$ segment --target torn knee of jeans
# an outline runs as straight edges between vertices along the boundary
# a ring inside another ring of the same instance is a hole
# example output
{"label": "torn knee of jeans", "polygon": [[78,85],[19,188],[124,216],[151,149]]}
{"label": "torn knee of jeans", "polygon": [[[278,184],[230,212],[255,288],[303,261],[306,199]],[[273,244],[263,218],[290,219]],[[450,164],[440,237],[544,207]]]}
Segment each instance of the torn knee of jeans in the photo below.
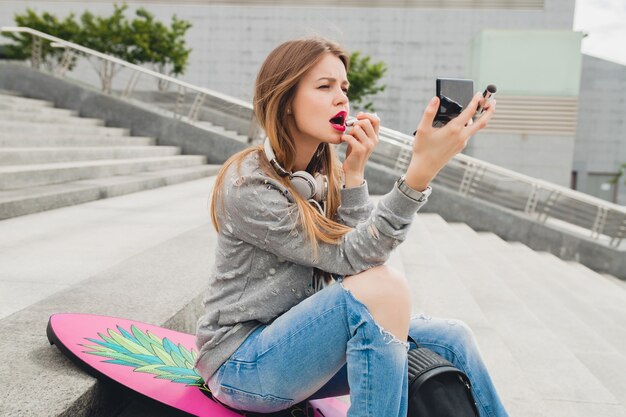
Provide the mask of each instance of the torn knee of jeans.
{"label": "torn knee of jeans", "polygon": [[432,320],[432,316],[423,313],[419,313],[411,317],[411,319],[422,319],[420,320],[428,321]]}
{"label": "torn knee of jeans", "polygon": [[374,321],[380,332],[383,337],[386,344],[397,343],[403,346],[407,352],[409,351],[410,347],[410,343],[407,341],[402,341],[395,337],[393,334],[386,330],[381,326],[377,323]]}
{"label": "torn knee of jeans", "polygon": [[393,334],[386,330],[380,325],[376,321],[367,307],[359,300],[354,296],[350,290],[343,285],[343,282],[339,282],[344,291],[349,294],[351,298],[352,298],[360,304],[363,305],[364,309],[371,319],[371,322],[376,325],[386,344],[397,343],[403,346],[408,353],[410,347],[410,343],[407,341],[403,341],[396,338]]}

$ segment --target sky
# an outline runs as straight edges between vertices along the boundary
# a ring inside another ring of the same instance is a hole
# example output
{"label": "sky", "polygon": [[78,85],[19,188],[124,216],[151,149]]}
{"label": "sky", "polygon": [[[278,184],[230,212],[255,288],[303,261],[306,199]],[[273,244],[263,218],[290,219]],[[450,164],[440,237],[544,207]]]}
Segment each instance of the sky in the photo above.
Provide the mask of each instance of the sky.
{"label": "sky", "polygon": [[590,55],[626,65],[626,0],[576,0],[574,19],[574,30],[583,32],[589,35],[582,42],[582,53]]}

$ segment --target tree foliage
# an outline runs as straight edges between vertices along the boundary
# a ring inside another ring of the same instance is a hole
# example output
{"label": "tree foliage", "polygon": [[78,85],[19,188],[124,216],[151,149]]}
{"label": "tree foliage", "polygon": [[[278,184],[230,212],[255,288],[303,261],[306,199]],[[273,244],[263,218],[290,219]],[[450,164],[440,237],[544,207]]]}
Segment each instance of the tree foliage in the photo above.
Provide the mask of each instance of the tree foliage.
{"label": "tree foliage", "polygon": [[[27,9],[26,13],[20,15],[16,14],[15,19],[16,25],[28,27],[48,34],[59,38],[68,40],[75,39],[80,31],[80,27],[76,21],[74,14],[68,15],[65,19],[61,20],[49,13],[45,12],[38,16],[32,9]],[[5,46],[5,55],[7,59],[16,59],[21,60],[30,58],[32,53],[33,41],[33,37],[27,34],[13,33],[7,32],[2,35],[11,39],[15,42]],[[41,43],[41,56],[44,64],[51,70],[60,60],[64,52],[62,49],[52,47],[49,42],[45,41]]]}
{"label": "tree foliage", "polygon": [[386,85],[378,85],[379,80],[383,77],[387,69],[385,62],[370,63],[371,57],[366,55],[362,57],[359,51],[350,54],[350,62],[348,76],[348,80],[350,84],[349,94],[351,105],[358,109],[365,110],[370,112],[375,110],[373,104],[369,99],[372,96],[385,90]]}
{"label": "tree foliage", "polygon": [[[622,176],[625,176],[626,172],[626,163],[624,163],[618,168],[618,172],[609,182],[613,184],[617,184]],[[624,183],[626,186],[626,179]]]}
{"label": "tree foliage", "polygon": [[[184,35],[191,26],[190,22],[178,19],[175,14],[172,18],[170,26],[156,20],[153,14],[143,8],[138,8],[135,12],[135,19],[129,20],[126,16],[128,6],[114,4],[113,14],[109,16],[97,16],[86,10],[77,22],[73,13],[61,20],[45,11],[40,17],[30,8],[22,15],[15,15],[16,25],[29,27],[40,31],[137,65],[150,64],[159,72],[168,75],[180,75],[185,71],[191,49],[186,48]],[[31,57],[33,42],[32,35],[8,33],[4,35],[16,42],[7,48],[7,57],[11,59],[25,59]],[[110,89],[112,79],[117,70],[115,65],[88,57],[100,75],[104,91]],[[64,49],[51,47],[49,42],[43,41],[41,59],[50,68],[60,61]]]}

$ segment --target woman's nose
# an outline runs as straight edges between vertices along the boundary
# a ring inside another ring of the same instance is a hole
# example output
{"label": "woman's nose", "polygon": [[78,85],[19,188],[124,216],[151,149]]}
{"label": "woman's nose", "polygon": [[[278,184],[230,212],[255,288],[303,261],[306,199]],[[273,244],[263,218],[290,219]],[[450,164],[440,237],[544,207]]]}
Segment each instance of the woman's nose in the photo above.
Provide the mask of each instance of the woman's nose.
{"label": "woman's nose", "polygon": [[335,104],[343,104],[348,102],[348,98],[346,94],[343,90],[339,89],[337,93],[335,95],[335,99],[334,97]]}

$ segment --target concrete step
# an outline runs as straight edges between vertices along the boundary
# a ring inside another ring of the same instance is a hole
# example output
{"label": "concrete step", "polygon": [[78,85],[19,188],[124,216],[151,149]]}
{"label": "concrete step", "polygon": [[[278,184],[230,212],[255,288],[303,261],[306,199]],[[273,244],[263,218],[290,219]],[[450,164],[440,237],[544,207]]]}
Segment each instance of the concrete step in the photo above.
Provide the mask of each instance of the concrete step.
{"label": "concrete step", "polygon": [[[621,324],[620,320],[615,322],[614,317],[621,316],[626,316],[626,308],[623,304],[626,296],[626,290],[620,287],[616,289],[613,282],[607,281],[605,277],[576,262],[566,262],[551,254],[544,252],[537,252],[518,242],[507,243],[493,233],[481,233],[476,235],[481,239],[506,248],[514,247],[521,251],[525,251],[530,258],[530,262],[543,264],[547,262],[552,262],[544,267],[556,270],[551,274],[544,273],[543,275],[561,285],[562,289],[555,292],[559,295],[564,295],[574,294],[579,296],[578,300],[605,314],[612,322]],[[450,227],[468,230],[475,235],[477,234],[465,224],[454,224]]]}
{"label": "concrete step", "polygon": [[[616,398],[626,408],[626,378],[623,372],[626,367],[626,353],[623,348],[626,344],[626,324],[620,319],[626,315],[612,315],[598,308],[590,302],[587,293],[578,292],[571,284],[573,274],[571,267],[550,253],[537,253],[541,259],[536,261],[537,267],[542,266],[549,277],[544,279],[546,287],[552,287],[554,303],[558,300],[563,306],[557,310],[559,314],[553,314],[543,320],[553,322],[556,333],[565,341],[570,344],[572,350],[576,355]],[[626,294],[623,295],[619,308],[626,304]]]}
{"label": "concrete step", "polygon": [[53,114],[38,114],[27,111],[23,112],[17,111],[0,111],[0,121],[6,121],[36,123],[44,123],[61,124],[74,125],[97,126],[104,126],[104,121],[100,119]]}
{"label": "concrete step", "polygon": [[233,130],[228,130],[221,126],[213,124],[214,123],[203,121],[194,121],[193,123],[206,129],[219,134],[244,143],[248,143],[248,137],[245,135],[241,135],[237,132]]}
{"label": "concrete step", "polygon": [[[586,266],[577,262],[571,261],[564,261],[572,268],[576,270],[581,276],[581,280],[587,281],[593,285],[602,285],[606,290],[606,295],[608,295],[614,291],[626,293],[626,282],[609,274],[597,273]],[[613,285],[605,285],[605,283],[599,284],[603,281],[609,281],[607,282]]]}
{"label": "concrete step", "polygon": [[178,156],[128,159],[120,160],[84,161],[80,162],[18,166],[0,167],[0,190],[8,190],[74,181],[88,179],[108,177],[118,175],[126,175],[141,172],[188,167],[206,163],[206,156]]}
{"label": "concrete step", "polygon": [[626,280],[623,280],[612,275],[607,273],[601,273],[599,275],[605,278],[610,282],[614,283],[619,288],[626,290]]}
{"label": "concrete step", "polygon": [[6,134],[27,132],[36,133],[62,134],[67,133],[91,135],[116,136],[130,135],[129,129],[123,128],[92,126],[75,125],[50,123],[31,123],[20,121],[6,121],[2,120],[0,123],[0,130]]}
{"label": "concrete step", "polygon": [[[585,364],[591,373],[597,377],[622,405],[626,407],[626,380],[622,371],[626,368],[626,359],[622,348],[626,345],[626,329],[617,316],[611,317],[588,302],[589,292],[583,293],[578,292],[572,288],[572,272],[561,268],[549,267],[553,260],[548,261],[546,253],[543,261],[535,256],[533,260],[535,264],[526,266],[527,270],[542,268],[544,272],[544,287],[548,287],[551,282],[556,282],[552,304],[552,311],[547,311],[542,318],[553,327],[555,332],[567,343],[581,362]],[[528,249],[514,246],[517,253],[529,251]],[[544,304],[551,302],[544,297]],[[622,303],[626,302],[625,296]]]}
{"label": "concrete step", "polygon": [[[571,351],[579,362],[584,365],[593,378],[585,377],[579,366],[570,365],[571,372],[577,371],[578,376],[571,375],[570,381],[576,381],[570,388],[574,390],[597,393],[599,384],[616,399],[603,402],[599,409],[612,410],[610,415],[624,415],[623,406],[615,406],[614,402],[620,403],[625,379],[614,370],[626,368],[625,358],[616,347],[605,338],[606,332],[602,332],[603,323],[608,324],[603,316],[586,305],[584,301],[569,294],[567,286],[559,282],[563,277],[563,271],[546,264],[542,259],[544,255],[525,248],[521,254],[520,249],[503,241],[494,234],[479,234],[468,232],[465,224],[458,229],[454,227],[458,234],[466,237],[466,244],[470,242],[472,250],[484,259],[489,259],[489,264],[502,280],[523,302],[536,317],[560,339],[561,343]],[[577,401],[586,406],[580,410],[589,413],[592,407],[590,403],[600,399],[594,394],[593,398],[578,397],[563,399],[555,404],[562,407],[567,400],[571,406]],[[614,367],[612,371],[597,365],[603,363]],[[561,367],[558,362],[553,362],[552,367]],[[569,412],[570,408],[564,408]]]}
{"label": "concrete step", "polygon": [[75,147],[124,146],[135,146],[156,145],[156,138],[133,136],[117,136],[87,135],[71,133],[58,134],[34,133],[29,134],[19,133],[11,133],[9,134],[0,132],[0,147],[58,147],[62,146]]}
{"label": "concrete step", "polygon": [[[590,274],[576,268],[552,254],[545,252],[536,252],[541,257],[538,261],[555,272],[554,280],[561,285],[562,291],[567,291],[567,295],[576,296],[579,301],[594,308],[604,316],[609,322],[618,326],[626,332],[626,323],[615,318],[626,317],[626,290],[622,288],[615,288],[615,283],[594,271],[589,270]],[[528,247],[517,245],[519,251],[528,251]],[[626,338],[616,346],[626,346]]]}
{"label": "concrete step", "polygon": [[[413,291],[414,308],[429,315],[460,319],[470,326],[476,336],[486,364],[503,401],[511,416],[548,416],[541,397],[534,387],[533,380],[524,371],[525,365],[518,362],[515,357],[514,351],[491,322],[476,298],[466,285],[466,270],[461,274],[438,246],[440,242],[435,242],[437,238],[429,230],[428,224],[434,220],[443,221],[437,214],[420,213],[411,228],[407,239],[398,249],[401,254],[406,274]],[[499,306],[498,299],[493,300]]]}
{"label": "concrete step", "polygon": [[[0,354],[12,360],[0,362],[0,391],[2,395],[2,416],[33,416],[46,417],[61,416],[86,417],[115,415],[126,401],[120,390],[96,380],[77,367],[54,346],[50,346],[45,336],[47,322],[50,315],[61,312],[77,312],[108,315],[132,319],[165,327],[184,332],[194,332],[196,319],[201,315],[202,300],[207,284],[207,272],[213,267],[213,258],[206,255],[214,252],[216,237],[212,227],[207,223],[139,252],[134,252],[122,262],[67,289],[58,292],[43,300],[0,321],[0,337],[4,340],[19,340],[19,343],[1,343]],[[33,375],[37,375],[38,395],[26,395],[33,382]]]}
{"label": "concrete step", "polygon": [[211,176],[181,183],[60,208],[0,221],[0,263],[2,270],[0,277],[0,320],[52,295],[122,262],[129,257],[194,228],[211,222],[206,203],[216,177]]}
{"label": "concrete step", "polygon": [[414,298],[414,303],[420,311],[424,311],[434,315],[462,318],[472,327],[488,327],[490,324],[478,305],[441,251],[432,244],[432,237],[426,225],[433,217],[440,218],[437,214],[419,213],[411,228],[405,241],[398,248],[402,256],[404,268],[411,283],[415,285]]}
{"label": "concrete step", "polygon": [[18,96],[18,97],[22,96],[21,93],[12,90],[0,89],[0,99],[0,101],[2,97],[1,96],[5,95],[10,96]]}
{"label": "concrete step", "polygon": [[80,161],[111,159],[140,158],[175,155],[180,154],[180,148],[173,146],[125,146],[123,147],[56,147],[46,148],[42,147],[34,148],[0,148],[0,166],[38,164]]}
{"label": "concrete step", "polygon": [[2,102],[0,99],[0,113],[9,112],[18,112],[28,114],[48,115],[67,116],[65,117],[73,116],[78,117],[79,115],[77,111],[66,109],[42,106],[31,106],[23,104],[17,104],[13,105],[8,103]]}
{"label": "concrete step", "polygon": [[217,174],[221,165],[198,165],[189,167],[137,173],[132,175],[124,175],[63,183],[5,191],[0,191],[0,220],[78,204],[105,198],[109,198],[127,194],[198,179]]}
{"label": "concrete step", "polygon": [[[464,277],[463,281],[490,321],[511,349],[530,381],[535,379],[534,383],[546,406],[545,413],[551,416],[579,416],[598,415],[609,416],[626,415],[622,407],[609,390],[596,378],[570,349],[570,344],[560,338],[546,316],[550,306],[537,306],[534,299],[529,305],[526,290],[534,287],[520,277],[514,276],[516,260],[507,258],[503,264],[495,258],[503,257],[503,251],[492,248],[485,250],[478,239],[456,232],[443,221],[434,221],[427,224],[433,238],[433,243],[443,251],[459,275]],[[517,282],[521,284],[522,289],[516,287]],[[546,378],[535,378],[539,374]],[[608,351],[612,350],[605,344]]]}
{"label": "concrete step", "polygon": [[24,97],[12,95],[0,95],[0,103],[7,105],[19,105],[33,107],[54,107],[54,103],[49,101]]}

